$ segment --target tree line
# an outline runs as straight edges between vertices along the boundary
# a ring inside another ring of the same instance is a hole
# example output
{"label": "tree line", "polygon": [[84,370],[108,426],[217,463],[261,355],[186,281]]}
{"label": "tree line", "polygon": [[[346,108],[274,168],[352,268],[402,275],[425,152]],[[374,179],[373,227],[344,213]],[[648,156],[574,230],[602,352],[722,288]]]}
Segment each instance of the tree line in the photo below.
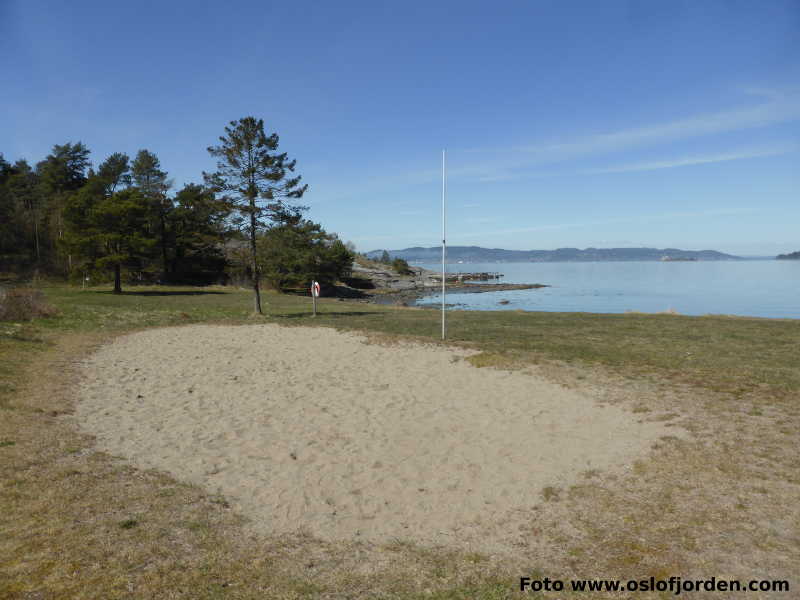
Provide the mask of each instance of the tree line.
{"label": "tree line", "polygon": [[117,151],[93,168],[88,147],[77,141],[53,146],[51,153],[33,166],[23,158],[11,164],[0,155],[0,271],[29,276],[35,273],[52,276],[114,281],[114,292],[120,292],[123,281],[206,284],[237,278],[253,283],[256,311],[260,312],[260,279],[278,289],[306,286],[312,278],[328,286],[347,274],[354,254],[337,237],[303,216],[308,207],[296,203],[308,189],[296,172],[296,162],[278,151],[278,134],[265,134],[263,120],[247,117],[230,123],[218,144],[207,149],[217,160],[217,171],[203,174],[203,184],[190,183],[173,192],[173,183],[154,152],[143,148],[132,158]]}

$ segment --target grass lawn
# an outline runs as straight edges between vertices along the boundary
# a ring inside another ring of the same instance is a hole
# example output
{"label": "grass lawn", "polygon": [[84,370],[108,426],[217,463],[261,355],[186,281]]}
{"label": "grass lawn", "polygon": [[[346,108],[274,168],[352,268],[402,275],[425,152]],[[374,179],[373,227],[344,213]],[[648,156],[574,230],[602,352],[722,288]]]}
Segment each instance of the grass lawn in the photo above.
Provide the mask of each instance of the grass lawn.
{"label": "grass lawn", "polygon": [[800,321],[631,314],[620,315],[453,311],[448,314],[448,342],[478,350],[470,359],[476,366],[525,369],[572,387],[605,386],[610,402],[627,402],[645,418],[669,420],[692,431],[690,439],[665,439],[625,477],[612,480],[588,473],[586,483],[543,495],[526,544],[515,557],[500,557],[452,548],[426,548],[402,541],[386,545],[325,543],[302,535],[272,539],[254,538],[224,500],[155,472],[138,471],[121,460],[92,450],[91,441],[59,418],[71,412],[76,360],[115,335],[150,327],[203,323],[310,325],[364,331],[379,344],[403,338],[441,344],[438,311],[321,299],[316,319],[310,317],[310,298],[266,293],[266,317],[252,317],[250,292],[221,288],[131,288],[117,296],[106,290],[51,286],[42,289],[61,315],[28,323],[0,323],[0,598],[516,598],[519,576],[634,578],[671,575],[740,578],[791,578],[800,563],[800,462],[794,450],[800,441]]}

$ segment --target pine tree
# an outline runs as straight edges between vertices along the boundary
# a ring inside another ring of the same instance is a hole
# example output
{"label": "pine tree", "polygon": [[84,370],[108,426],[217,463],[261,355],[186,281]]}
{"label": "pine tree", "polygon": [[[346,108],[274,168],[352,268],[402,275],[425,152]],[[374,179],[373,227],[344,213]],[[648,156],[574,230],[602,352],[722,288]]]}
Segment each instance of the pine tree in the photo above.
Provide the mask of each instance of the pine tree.
{"label": "pine tree", "polygon": [[169,265],[167,249],[169,245],[168,236],[168,224],[169,214],[172,208],[172,201],[166,194],[173,183],[167,179],[167,173],[161,170],[160,162],[155,154],[143,148],[138,152],[131,165],[131,172],[133,184],[149,202],[153,230],[157,232],[161,253],[163,274],[167,274]]}
{"label": "pine tree", "polygon": [[0,153],[0,271],[21,266],[29,261],[29,256],[27,252],[27,241],[25,235],[25,199],[18,196],[21,190],[25,196],[26,189],[31,194],[35,193],[36,185],[28,176],[21,179],[14,177],[20,173],[20,165],[24,164],[28,173],[32,175],[29,165],[20,161],[15,165],[9,164]]}
{"label": "pine tree", "polygon": [[141,268],[143,262],[150,254],[157,241],[149,227],[150,201],[136,188],[123,189],[112,194],[107,193],[107,180],[95,175],[75,194],[69,198],[64,211],[66,230],[63,243],[74,253],[83,258],[87,269],[112,269],[114,276],[114,293],[122,293],[121,282],[121,272],[124,267]]}
{"label": "pine tree", "polygon": [[43,217],[43,197],[39,179],[26,160],[20,159],[12,166],[4,187],[9,205],[9,209],[15,216],[16,225],[22,233],[21,237],[26,238],[25,246],[27,247],[24,253],[19,253],[15,262],[20,263],[33,262],[37,268],[41,266],[42,248],[40,231],[42,227]]}
{"label": "pine tree", "polygon": [[130,160],[127,154],[117,152],[110,155],[99,167],[96,175],[107,182],[107,193],[110,194],[114,193],[118,187],[130,185],[132,180]]}
{"label": "pine tree", "polygon": [[[42,249],[49,253],[49,262],[51,266],[59,265],[58,270],[68,272],[71,267],[71,255],[67,255],[63,264],[54,253],[62,246],[61,242],[64,234],[63,209],[73,194],[87,182],[86,170],[90,166],[89,149],[81,142],[53,145],[51,153],[42,161],[37,164],[36,170],[39,180],[40,193],[37,217],[43,219],[44,231],[37,231],[37,263],[41,257]],[[41,232],[46,235],[42,240]],[[47,241],[46,248],[43,242]]]}
{"label": "pine tree", "polygon": [[190,280],[199,273],[222,272],[226,263],[223,248],[229,234],[227,219],[230,214],[230,208],[224,200],[217,199],[212,191],[197,184],[188,184],[175,195],[174,207],[170,214],[169,221],[173,245],[172,272]]}
{"label": "pine tree", "polygon": [[305,207],[289,204],[288,200],[301,198],[307,189],[307,185],[301,185],[301,176],[290,176],[294,172],[296,160],[289,160],[286,153],[278,153],[279,138],[275,132],[268,136],[264,132],[263,120],[247,117],[232,122],[225,129],[225,135],[220,137],[220,145],[209,147],[208,152],[218,159],[216,173],[203,173],[206,184],[216,193],[229,199],[232,207],[238,214],[238,222],[247,233],[250,244],[250,257],[254,294],[254,311],[262,315],[261,299],[259,287],[260,271],[257,259],[257,233],[269,223],[285,223],[293,220]]}
{"label": "pine tree", "polygon": [[307,289],[312,281],[317,281],[326,287],[332,286],[343,277],[350,275],[354,255],[336,235],[325,232],[320,225],[309,220],[301,219],[280,224],[270,228],[258,239],[258,261],[267,281],[276,289],[301,288]]}

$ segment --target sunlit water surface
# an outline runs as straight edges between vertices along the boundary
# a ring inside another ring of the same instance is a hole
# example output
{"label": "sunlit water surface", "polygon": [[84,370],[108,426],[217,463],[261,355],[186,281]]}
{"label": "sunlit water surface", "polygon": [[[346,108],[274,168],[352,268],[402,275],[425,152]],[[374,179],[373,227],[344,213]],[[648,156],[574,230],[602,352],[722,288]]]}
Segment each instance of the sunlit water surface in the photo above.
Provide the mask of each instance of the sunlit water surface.
{"label": "sunlit water surface", "polygon": [[[476,310],[520,310],[569,312],[620,313],[628,311],[657,312],[672,310],[688,315],[720,314],[780,318],[800,318],[800,261],[782,260],[745,260],[739,261],[658,262],[524,263],[479,263],[446,265],[448,272],[496,271],[504,274],[501,283],[542,283],[552,287],[539,289],[481,293],[447,293],[447,302],[461,309]],[[437,304],[441,302],[440,294],[420,299],[417,304]],[[442,265],[422,264],[426,268],[439,271]],[[508,300],[509,304],[499,304],[503,300]]]}

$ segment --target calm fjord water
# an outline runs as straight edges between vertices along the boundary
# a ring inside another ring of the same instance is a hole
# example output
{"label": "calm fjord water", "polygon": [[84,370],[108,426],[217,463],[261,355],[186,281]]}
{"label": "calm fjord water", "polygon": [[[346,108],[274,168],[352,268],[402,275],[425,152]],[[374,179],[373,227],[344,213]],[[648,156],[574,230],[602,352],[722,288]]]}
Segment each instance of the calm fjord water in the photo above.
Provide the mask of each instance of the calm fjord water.
{"label": "calm fjord water", "polygon": [[[494,271],[505,274],[501,281],[507,283],[542,283],[552,287],[539,289],[471,294],[448,293],[447,302],[469,310],[519,310],[569,312],[622,313],[627,311],[656,312],[671,310],[687,315],[720,314],[780,318],[800,318],[800,261],[782,260],[745,260],[739,261],[658,262],[494,263],[448,264],[448,272]],[[441,295],[434,295],[420,300],[418,304],[441,303]],[[441,265],[422,264],[426,268],[440,271]],[[498,304],[502,300],[508,300],[510,304]]]}

